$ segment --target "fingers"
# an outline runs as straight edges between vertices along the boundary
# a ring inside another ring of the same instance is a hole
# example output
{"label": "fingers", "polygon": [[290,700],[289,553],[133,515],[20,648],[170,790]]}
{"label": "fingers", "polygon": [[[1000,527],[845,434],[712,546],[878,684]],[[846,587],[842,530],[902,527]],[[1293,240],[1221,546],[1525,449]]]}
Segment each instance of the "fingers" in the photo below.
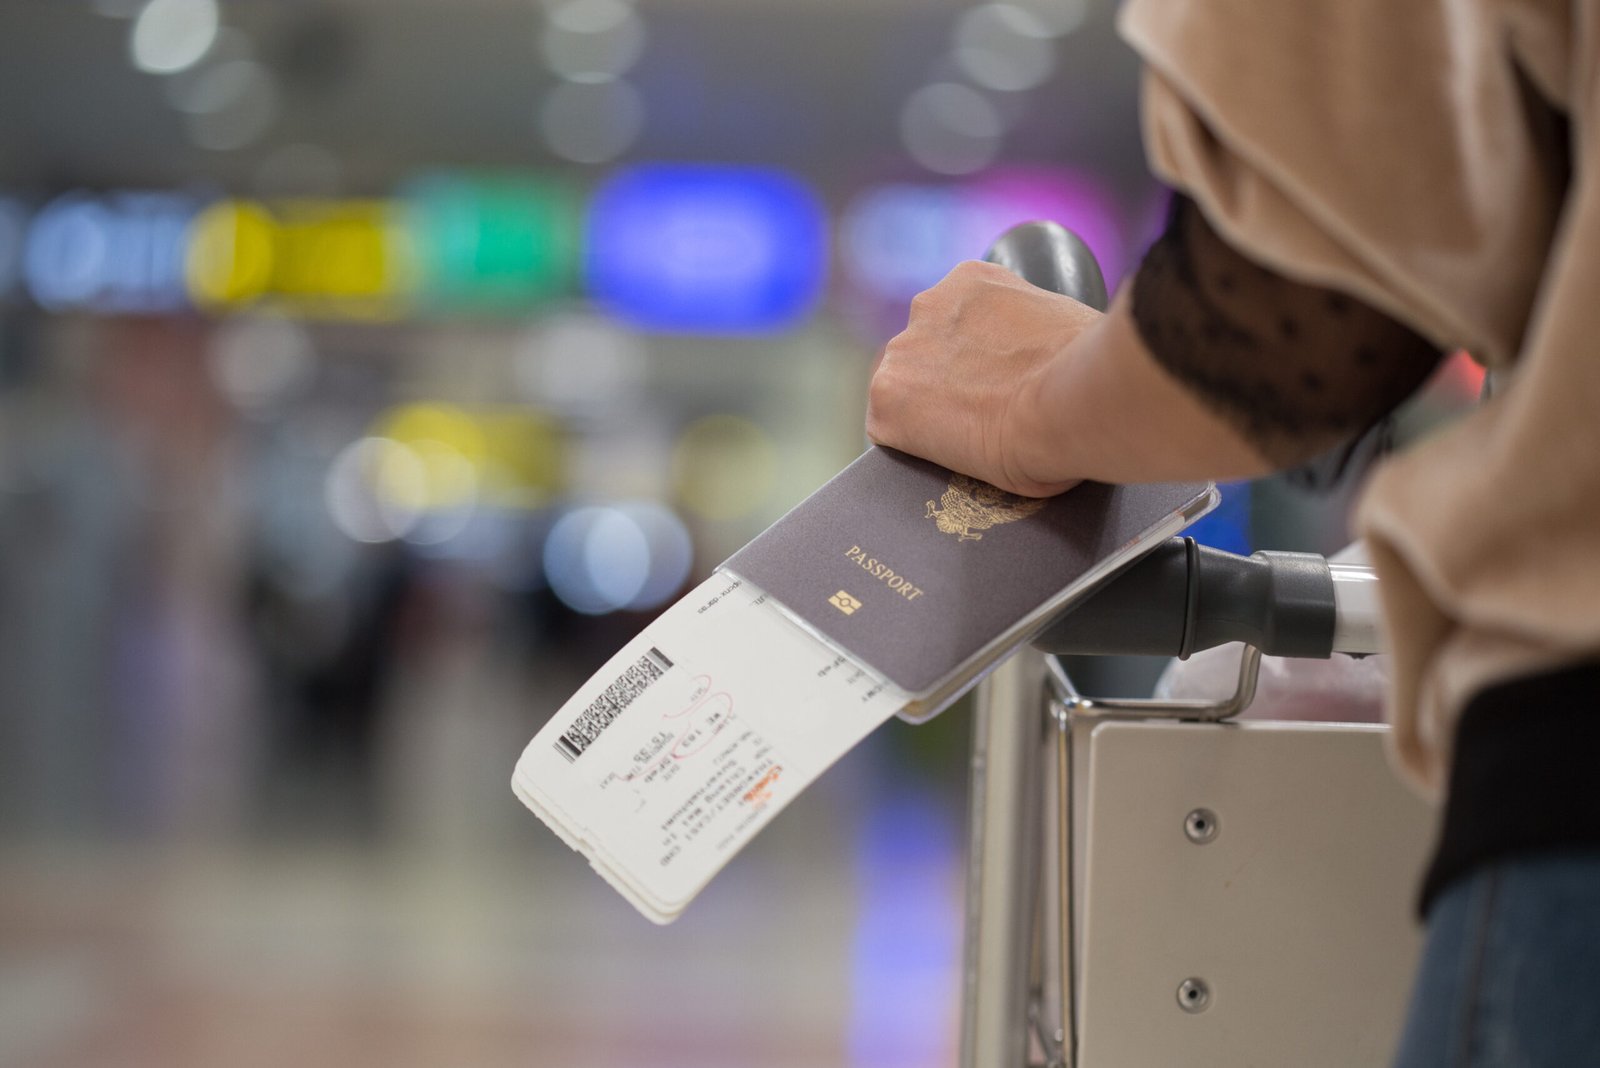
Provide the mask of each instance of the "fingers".
{"label": "fingers", "polygon": [[1098,314],[1071,299],[1033,287],[1002,267],[977,261],[959,263],[939,283],[913,298],[906,328],[888,343],[869,386],[866,431],[870,440],[917,455],[1016,492],[1047,496],[1068,484],[1029,479],[1019,458],[1035,453],[1034,443],[1019,440],[1012,422],[1017,399],[1064,344]]}
{"label": "fingers", "polygon": [[982,432],[973,423],[982,419],[980,396],[987,385],[971,349],[971,310],[974,287],[986,284],[980,264],[960,264],[940,282],[912,299],[906,328],[889,341],[869,385],[866,430],[871,440],[974,475],[983,464]]}

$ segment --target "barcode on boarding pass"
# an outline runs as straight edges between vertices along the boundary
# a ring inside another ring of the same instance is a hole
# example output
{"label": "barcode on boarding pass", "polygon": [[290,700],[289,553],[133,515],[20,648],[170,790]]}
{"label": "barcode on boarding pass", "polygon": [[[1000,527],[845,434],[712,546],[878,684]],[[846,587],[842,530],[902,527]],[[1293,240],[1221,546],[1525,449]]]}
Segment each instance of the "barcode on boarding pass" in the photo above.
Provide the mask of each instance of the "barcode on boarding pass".
{"label": "barcode on boarding pass", "polygon": [[604,730],[638,697],[656,680],[662,677],[672,663],[660,650],[652,647],[590,703],[567,730],[558,737],[554,747],[570,762],[575,761]]}

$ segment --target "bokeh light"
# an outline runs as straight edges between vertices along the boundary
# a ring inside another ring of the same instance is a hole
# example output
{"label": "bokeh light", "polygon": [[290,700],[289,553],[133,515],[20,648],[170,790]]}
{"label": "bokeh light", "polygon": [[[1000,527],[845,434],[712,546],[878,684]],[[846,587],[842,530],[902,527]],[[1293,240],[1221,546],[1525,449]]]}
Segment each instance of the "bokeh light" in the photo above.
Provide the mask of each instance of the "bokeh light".
{"label": "bokeh light", "polygon": [[594,195],[589,212],[587,279],[592,296],[610,314],[643,329],[721,333],[763,333],[791,328],[810,313],[821,292],[826,270],[827,230],[821,204],[809,188],[787,173],[749,168],[678,165],[659,165],[618,170]]}
{"label": "bokeh light", "polygon": [[162,80],[161,89],[169,105],[181,113],[215,110],[221,105],[217,102],[217,86],[205,86],[211,72],[217,68],[237,60],[253,60],[257,58],[254,40],[248,33],[236,27],[224,26],[219,29],[212,45],[201,61],[181,71],[170,73]]}
{"label": "bokeh light", "polygon": [[1250,482],[1227,482],[1218,485],[1222,500],[1215,509],[1188,527],[1184,533],[1201,544],[1240,555],[1248,555],[1254,549],[1251,525],[1251,509],[1252,493]]}
{"label": "bokeh light", "polygon": [[273,274],[273,291],[311,313],[350,316],[383,315],[393,311],[395,302],[407,296],[401,290],[411,270],[403,257],[411,250],[400,234],[400,214],[394,202],[379,200],[320,201],[307,199],[284,202],[277,210],[280,221],[279,253]]}
{"label": "bokeh light", "polygon": [[1477,361],[1466,351],[1459,350],[1446,357],[1439,375],[1462,401],[1474,401],[1481,397],[1487,374],[1486,367]]}
{"label": "bokeh light", "polygon": [[649,610],[667,603],[681,590],[690,576],[694,555],[693,542],[686,526],[676,513],[661,505],[650,502],[623,504],[620,509],[642,530],[649,548],[650,562],[645,581],[625,606],[628,610]]}
{"label": "bokeh light", "polygon": [[947,185],[894,184],[875,187],[860,194],[848,207],[841,221],[842,258],[853,280],[869,292],[891,301],[905,300],[936,283],[956,261],[975,257],[980,251],[964,246],[967,227],[962,220],[965,204],[962,189]]}
{"label": "bokeh light", "polygon": [[1102,180],[1083,169],[1063,167],[1015,167],[993,169],[968,185],[969,197],[962,218],[961,246],[977,250],[966,255],[978,256],[1004,231],[1020,223],[1038,220],[1052,220],[1074,231],[1092,250],[1110,286],[1114,287],[1127,270],[1133,253],[1120,200]]}
{"label": "bokeh light", "polygon": [[1047,26],[1028,9],[1007,3],[988,3],[971,9],[959,19],[955,32],[954,55],[958,66],[977,86],[1003,92],[1012,92],[1034,88],[1049,78],[1055,67],[1054,47]]}
{"label": "bokeh light", "polygon": [[938,82],[919,89],[907,99],[901,114],[900,129],[902,142],[909,155],[927,169],[943,174],[962,175],[977,171],[993,162],[998,154],[1005,125],[999,112],[983,94],[969,86],[953,82]]}
{"label": "bokeh light", "polygon": [[596,164],[608,162],[622,156],[638,137],[645,122],[645,105],[638,91],[627,81],[616,79],[593,83],[563,82],[550,90],[540,105],[538,119],[539,128],[551,151],[564,160],[581,164]]}
{"label": "bokeh light", "polygon": [[174,311],[186,305],[183,266],[188,229],[197,209],[188,200],[170,195],[125,193],[100,197],[74,191],[46,205],[33,220],[26,241],[23,266],[28,289],[39,305],[52,310],[92,310],[110,313]]}
{"label": "bokeh light", "polygon": [[714,414],[697,420],[684,429],[673,452],[672,468],[675,493],[686,509],[701,518],[712,521],[736,520],[750,515],[767,503],[774,488],[777,468],[776,449],[767,433],[751,420],[730,414]]}
{"label": "bokeh light", "polygon": [[278,228],[276,222],[263,206],[252,202],[231,200],[220,202],[204,210],[195,221],[191,231],[186,266],[186,275],[192,300],[199,306],[237,306],[250,304],[265,295],[270,287],[277,257]]}
{"label": "bokeh light", "polygon": [[1090,14],[1090,0],[1009,0],[1009,5],[1023,9],[1032,15],[1037,24],[1048,34],[1059,37],[1075,31],[1085,23]]}
{"label": "bokeh light", "polygon": [[88,304],[99,293],[110,262],[112,225],[109,211],[96,199],[86,194],[72,192],[45,206],[34,220],[28,238],[24,266],[28,288],[34,299],[46,308],[57,309],[78,307]]}
{"label": "bokeh light", "polygon": [[416,405],[394,412],[383,424],[398,436],[369,435],[345,448],[331,465],[325,485],[325,500],[336,525],[352,539],[364,542],[382,542],[402,538],[414,544],[432,546],[450,541],[468,528],[478,505],[484,454],[481,430],[470,417],[442,406]]}
{"label": "bokeh light", "polygon": [[642,610],[657,606],[681,588],[690,570],[692,550],[687,530],[673,513],[658,505],[643,503],[578,507],[562,516],[550,530],[543,553],[546,578],[552,591],[565,605],[582,614],[599,615],[620,610]]}
{"label": "bokeh light", "polygon": [[257,202],[234,200],[219,202],[200,214],[191,233],[187,259],[188,286],[195,303],[203,307],[243,307],[272,296],[282,305],[307,316],[367,319],[389,317],[399,312],[409,298],[415,271],[409,259],[412,249],[403,231],[403,216],[393,202],[377,200],[302,200],[282,201],[271,211]]}
{"label": "bokeh light", "polygon": [[436,402],[416,402],[389,408],[374,421],[368,434],[408,447],[422,464],[422,478],[380,491],[387,504],[411,514],[468,510],[480,503],[510,510],[541,507],[563,487],[566,458],[563,431],[557,421],[534,409],[512,407],[468,408]]}
{"label": "bokeh light", "polygon": [[149,0],[132,25],[129,44],[132,61],[139,70],[155,74],[169,74],[185,70],[199,62],[214,44],[220,25],[220,13],[215,0]]}
{"label": "bokeh light", "polygon": [[301,323],[279,316],[236,317],[221,325],[212,338],[209,352],[212,377],[219,389],[234,405],[248,412],[257,413],[276,408],[301,396],[315,378],[317,366],[316,356],[309,333]]}
{"label": "bokeh light", "polygon": [[979,258],[1001,233],[1020,222],[1054,220],[1078,233],[1093,250],[1109,282],[1114,285],[1129,263],[1131,249],[1118,200],[1093,177],[1066,168],[1008,168],[957,184],[891,184],[866,190],[849,204],[841,223],[842,256],[848,272],[864,292],[896,304],[933,285],[958,261]]}
{"label": "bokeh light", "polygon": [[566,429],[562,420],[540,410],[518,407],[499,407],[476,413],[487,447],[479,477],[482,499],[498,507],[514,509],[532,509],[541,507],[567,488],[569,456]]}
{"label": "bokeh light", "polygon": [[422,299],[432,308],[447,311],[523,311],[570,288],[576,272],[581,210],[576,192],[562,181],[506,174],[439,172],[414,178],[404,189],[403,210],[417,266]]}
{"label": "bokeh light", "polygon": [[449,443],[433,439],[424,439],[404,444],[421,464],[421,479],[379,484],[380,497],[394,514],[408,517],[402,537],[413,544],[434,545],[446,544],[465,530],[478,508],[481,487],[479,463]]}
{"label": "bokeh light", "polygon": [[632,5],[622,0],[562,0],[549,8],[546,25],[541,40],[541,50],[546,63],[554,73],[573,82],[602,82],[617,78],[632,68],[642,53],[647,39],[644,24]]}
{"label": "bokeh light", "polygon": [[340,531],[353,540],[365,543],[383,543],[404,536],[417,522],[418,512],[394,505],[394,501],[420,498],[426,494],[427,471],[423,462],[412,449],[386,438],[367,437],[352,443],[340,452],[329,467],[324,484],[324,501],[331,518]]}
{"label": "bokeh light", "polygon": [[650,557],[648,540],[640,527],[618,509],[609,507],[579,508],[563,516],[551,529],[544,549],[545,575],[553,593],[572,610],[585,614],[598,615],[619,610],[641,591],[648,577]]}
{"label": "bokeh light", "polygon": [[643,338],[599,316],[581,313],[566,313],[537,324],[524,333],[519,342],[514,371],[519,388],[525,397],[579,419],[600,420],[629,414],[644,401],[650,361]]}
{"label": "bokeh light", "polygon": [[254,83],[263,77],[261,64],[252,58],[234,58],[220,62],[208,64],[194,71],[191,77],[169,79],[168,99],[177,110],[193,115],[210,115],[223,112],[249,91]]}
{"label": "bokeh light", "polygon": [[209,66],[197,75],[185,95],[186,129],[191,140],[199,147],[220,152],[242,148],[260,139],[276,123],[280,109],[279,93],[275,77],[267,67],[254,59],[239,58]]}
{"label": "bokeh light", "polygon": [[467,507],[475,501],[479,486],[478,473],[483,467],[490,448],[482,426],[469,413],[453,405],[421,403],[405,405],[392,410],[376,423],[373,436],[397,443],[412,452],[419,464],[418,474],[378,483],[379,495],[389,506],[407,514]]}

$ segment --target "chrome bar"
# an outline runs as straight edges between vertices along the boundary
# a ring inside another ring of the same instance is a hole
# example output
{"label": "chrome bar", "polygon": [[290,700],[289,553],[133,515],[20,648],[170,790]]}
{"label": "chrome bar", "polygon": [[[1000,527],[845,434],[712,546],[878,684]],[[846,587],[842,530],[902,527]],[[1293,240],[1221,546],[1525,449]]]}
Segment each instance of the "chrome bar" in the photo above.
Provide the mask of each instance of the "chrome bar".
{"label": "chrome bar", "polygon": [[1108,720],[1174,719],[1204,722],[1221,722],[1239,715],[1253,702],[1259,676],[1261,652],[1248,644],[1243,650],[1235,693],[1228,698],[1217,701],[1120,698],[1093,698],[1082,696],[1067,677],[1064,669],[1055,658],[1049,658],[1048,667],[1051,681],[1061,703],[1071,716]]}
{"label": "chrome bar", "polygon": [[1008,1068],[1025,1065],[1028,1052],[1030,964],[1038,882],[1041,775],[1044,752],[1045,655],[1027,647],[995,670],[978,689],[971,771],[961,1060],[961,1068]]}
{"label": "chrome bar", "polygon": [[1052,949],[1056,957],[1053,982],[1054,1005],[1055,1021],[1042,1045],[1051,1058],[1051,1067],[1071,1068],[1076,1062],[1076,1000],[1074,879],[1074,814],[1071,802],[1073,786],[1071,715],[1059,701],[1051,700],[1047,706],[1055,753],[1054,782],[1056,801],[1053,814],[1054,832],[1050,846],[1056,854],[1052,874],[1054,892],[1048,896],[1054,922],[1043,924],[1041,935],[1054,935]]}

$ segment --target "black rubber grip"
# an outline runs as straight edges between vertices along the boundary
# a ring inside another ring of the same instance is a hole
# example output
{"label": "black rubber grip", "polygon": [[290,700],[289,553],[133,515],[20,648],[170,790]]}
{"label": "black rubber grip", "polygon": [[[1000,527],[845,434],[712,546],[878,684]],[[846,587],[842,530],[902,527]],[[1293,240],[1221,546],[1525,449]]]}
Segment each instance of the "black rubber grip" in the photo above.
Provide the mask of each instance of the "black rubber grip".
{"label": "black rubber grip", "polygon": [[1174,538],[1107,582],[1102,588],[1052,623],[1033,643],[1045,652],[1066,654],[1180,656],[1232,642],[1245,642],[1270,655],[1319,658],[1331,656],[1336,616],[1332,576],[1325,558],[1313,554],[1264,552],[1245,557],[1198,545],[1188,538]]}
{"label": "black rubber grip", "polygon": [[1071,297],[1088,306],[1103,311],[1108,307],[1109,300],[1104,278],[1092,251],[1078,236],[1055,222],[1040,221],[1020,224],[1006,231],[990,248],[984,259],[1008,269],[1032,285]]}
{"label": "black rubber grip", "polygon": [[[1048,628],[1034,644],[1048,653],[1188,656],[1197,651],[1232,642],[1246,642],[1271,655],[1325,658],[1331,654],[1335,620],[1333,581],[1324,557],[1292,553],[1258,553],[1246,558],[1197,545],[1192,539],[1176,538],[1134,564]],[[984,258],[1008,269],[1033,285],[1069,296],[1102,311],[1109,305],[1105,282],[1091,249],[1074,233],[1052,222],[1030,222],[1011,228],[996,241]]]}

